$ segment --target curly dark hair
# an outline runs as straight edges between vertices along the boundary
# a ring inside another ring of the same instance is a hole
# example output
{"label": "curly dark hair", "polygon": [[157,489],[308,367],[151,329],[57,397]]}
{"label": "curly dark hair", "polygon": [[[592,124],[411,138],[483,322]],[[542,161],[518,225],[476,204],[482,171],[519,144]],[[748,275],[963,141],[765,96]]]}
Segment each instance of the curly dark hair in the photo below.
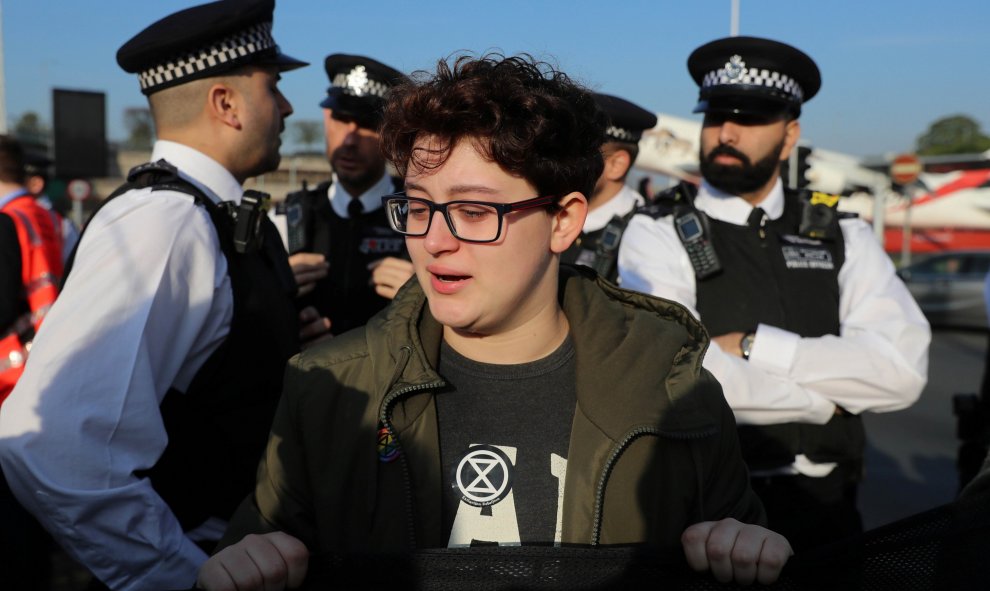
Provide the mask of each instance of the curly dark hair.
{"label": "curly dark hair", "polygon": [[[608,119],[589,92],[551,65],[524,54],[510,57],[491,53],[478,58],[467,55],[456,56],[451,66],[446,59],[439,60],[435,76],[421,71],[413,75],[413,80],[392,90],[386,106],[381,132],[383,152],[403,177],[410,166],[427,169],[440,167],[458,142],[465,139],[473,140],[482,156],[498,164],[508,173],[521,176],[536,187],[540,196],[561,196],[577,191],[589,197],[604,167],[601,150]],[[428,136],[438,141],[437,148],[426,153],[414,147],[417,140]]]}

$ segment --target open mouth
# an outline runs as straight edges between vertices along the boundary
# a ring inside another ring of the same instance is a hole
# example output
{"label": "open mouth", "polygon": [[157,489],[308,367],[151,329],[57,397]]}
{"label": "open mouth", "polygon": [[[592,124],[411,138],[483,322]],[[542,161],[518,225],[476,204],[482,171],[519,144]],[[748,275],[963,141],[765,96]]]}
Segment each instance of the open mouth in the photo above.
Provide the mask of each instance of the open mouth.
{"label": "open mouth", "polygon": [[431,275],[431,282],[434,292],[441,295],[454,295],[470,284],[471,276],[457,273],[451,273],[449,269],[442,269],[438,268],[430,271]]}
{"label": "open mouth", "polygon": [[447,275],[435,274],[434,276],[439,280],[443,282],[455,282],[463,280],[468,278],[468,276],[458,275]]}

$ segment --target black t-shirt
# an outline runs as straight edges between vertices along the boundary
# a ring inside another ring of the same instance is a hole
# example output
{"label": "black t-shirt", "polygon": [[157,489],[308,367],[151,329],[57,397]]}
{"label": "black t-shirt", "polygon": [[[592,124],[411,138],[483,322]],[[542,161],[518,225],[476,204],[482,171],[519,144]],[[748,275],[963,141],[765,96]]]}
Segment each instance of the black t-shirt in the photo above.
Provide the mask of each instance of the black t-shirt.
{"label": "black t-shirt", "polygon": [[460,355],[444,343],[441,350],[439,370],[451,386],[436,396],[444,481],[444,528],[449,534],[447,546],[543,544],[559,542],[566,458],[576,400],[574,347],[569,337],[555,352],[543,359],[519,365],[499,365],[475,362]]}
{"label": "black t-shirt", "polygon": [[29,310],[24,292],[22,273],[21,252],[14,222],[7,214],[0,214],[0,333],[6,332],[18,317]]}

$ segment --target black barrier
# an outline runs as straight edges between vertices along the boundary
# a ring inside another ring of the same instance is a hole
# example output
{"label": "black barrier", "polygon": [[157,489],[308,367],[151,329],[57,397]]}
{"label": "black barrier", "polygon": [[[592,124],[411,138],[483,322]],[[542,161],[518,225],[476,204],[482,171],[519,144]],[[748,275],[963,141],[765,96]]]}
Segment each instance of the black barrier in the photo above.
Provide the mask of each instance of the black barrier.
{"label": "black barrier", "polygon": [[[589,589],[627,589],[637,587],[691,591],[719,591],[745,588],[735,584],[719,584],[710,575],[691,572],[679,555],[659,556],[638,548],[614,548],[483,547],[479,548],[426,550],[406,555],[316,555],[311,559],[309,576],[303,590],[339,589],[500,590]],[[776,591],[839,590],[902,591],[973,591],[990,589],[990,493],[977,497],[949,504],[868,532],[842,542],[808,551],[791,559],[777,583],[759,588]]]}

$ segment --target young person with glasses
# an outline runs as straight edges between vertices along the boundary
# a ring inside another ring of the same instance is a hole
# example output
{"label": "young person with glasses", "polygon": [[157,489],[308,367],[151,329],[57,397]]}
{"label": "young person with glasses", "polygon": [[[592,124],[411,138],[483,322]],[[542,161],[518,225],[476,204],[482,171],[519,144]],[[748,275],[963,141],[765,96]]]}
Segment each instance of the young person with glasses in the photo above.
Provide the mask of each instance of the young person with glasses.
{"label": "young person with glasses", "polygon": [[290,362],[281,405],[254,492],[238,509],[219,551],[200,572],[199,584],[206,589],[274,588],[303,582],[309,553],[395,553],[427,548],[525,544],[598,546],[648,544],[661,550],[682,547],[691,565],[724,580],[773,582],[791,551],[785,538],[761,527],[764,511],[749,487],[731,413],[716,382],[700,365],[708,340],[701,326],[679,305],[616,288],[586,270],[559,265],[559,257],[582,230],[589,194],[602,169],[603,116],[590,94],[547,65],[522,57],[484,56],[439,63],[435,77],[395,89],[388,103],[382,133],[384,150],[405,180],[405,193],[383,197],[392,227],[404,235],[417,276],[368,325],[310,349]]}

